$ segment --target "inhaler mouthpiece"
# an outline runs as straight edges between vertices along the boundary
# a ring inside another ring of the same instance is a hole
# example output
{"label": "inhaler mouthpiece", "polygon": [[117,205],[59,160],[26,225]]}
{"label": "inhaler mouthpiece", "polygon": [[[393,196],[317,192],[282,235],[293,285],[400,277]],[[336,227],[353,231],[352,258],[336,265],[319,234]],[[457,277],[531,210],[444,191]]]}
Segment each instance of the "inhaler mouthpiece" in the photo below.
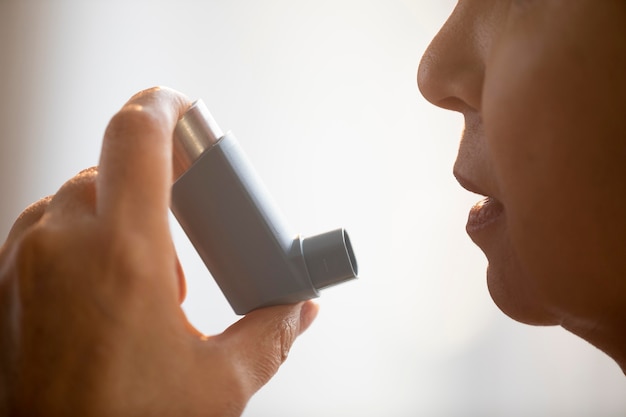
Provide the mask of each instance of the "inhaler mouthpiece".
{"label": "inhaler mouthpiece", "polygon": [[343,228],[304,238],[293,234],[232,133],[223,133],[201,100],[192,105],[179,121],[174,132],[174,172],[176,180],[173,186],[171,208],[182,227],[236,313],[244,314],[259,307],[296,302],[317,297],[319,290],[357,277],[358,267],[348,234]]}

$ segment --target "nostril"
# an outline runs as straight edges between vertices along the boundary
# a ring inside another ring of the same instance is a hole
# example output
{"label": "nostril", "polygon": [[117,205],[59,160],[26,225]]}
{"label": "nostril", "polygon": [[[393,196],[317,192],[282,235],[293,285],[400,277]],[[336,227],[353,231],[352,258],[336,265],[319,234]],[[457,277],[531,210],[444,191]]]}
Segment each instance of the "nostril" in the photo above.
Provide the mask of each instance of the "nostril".
{"label": "nostril", "polygon": [[417,82],[419,91],[425,99],[436,106],[451,110],[458,110],[458,104],[463,100],[459,99],[461,87],[457,82],[462,78],[463,64],[456,59],[453,55],[453,50],[443,48],[447,42],[444,43],[440,33],[433,41],[424,54],[420,62],[417,73]]}
{"label": "nostril", "polygon": [[[425,99],[436,106],[449,110],[460,112],[464,112],[468,109],[479,109],[482,97],[482,89],[484,73],[483,67],[461,57],[449,56],[444,58],[440,53],[432,52],[429,48],[419,64],[417,75],[417,83],[420,92]],[[451,55],[455,51],[450,51]]]}

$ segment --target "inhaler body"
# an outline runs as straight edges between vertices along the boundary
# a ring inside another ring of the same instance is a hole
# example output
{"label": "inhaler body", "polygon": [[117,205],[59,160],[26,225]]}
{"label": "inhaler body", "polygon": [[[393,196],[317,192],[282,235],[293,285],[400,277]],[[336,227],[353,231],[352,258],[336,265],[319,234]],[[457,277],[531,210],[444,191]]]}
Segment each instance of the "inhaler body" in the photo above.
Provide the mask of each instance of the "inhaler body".
{"label": "inhaler body", "polygon": [[180,175],[173,185],[171,207],[175,216],[236,313],[243,314],[260,307],[297,302],[319,296],[318,289],[357,277],[357,265],[348,235],[342,228],[316,236],[302,238],[292,232],[232,133],[223,135],[200,100],[192,106],[179,122],[175,134],[175,173]]}

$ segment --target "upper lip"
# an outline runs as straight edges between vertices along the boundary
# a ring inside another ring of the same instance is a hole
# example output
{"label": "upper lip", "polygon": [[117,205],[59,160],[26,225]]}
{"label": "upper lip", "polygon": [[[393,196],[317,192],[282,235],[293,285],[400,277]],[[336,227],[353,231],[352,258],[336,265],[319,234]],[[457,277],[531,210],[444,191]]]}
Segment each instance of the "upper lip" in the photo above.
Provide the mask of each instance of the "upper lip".
{"label": "upper lip", "polygon": [[454,170],[453,174],[461,186],[465,189],[471,192],[484,196],[488,196],[487,192],[473,181],[465,177],[460,173]]}

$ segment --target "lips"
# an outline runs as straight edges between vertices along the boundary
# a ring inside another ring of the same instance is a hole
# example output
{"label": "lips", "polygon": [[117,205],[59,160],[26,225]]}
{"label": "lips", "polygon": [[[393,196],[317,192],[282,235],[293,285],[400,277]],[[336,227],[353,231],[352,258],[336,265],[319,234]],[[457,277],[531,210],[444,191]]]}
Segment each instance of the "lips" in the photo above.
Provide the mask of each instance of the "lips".
{"label": "lips", "polygon": [[486,196],[472,207],[469,214],[466,229],[468,233],[474,240],[480,232],[486,229],[500,218],[504,211],[504,207],[502,203],[495,198],[491,196],[481,187],[472,181],[466,178],[458,172],[454,173],[461,186],[469,191]]}
{"label": "lips", "polygon": [[473,235],[479,232],[495,222],[500,217],[504,210],[502,203],[492,197],[486,197],[474,205],[471,209],[469,213],[466,229],[469,235]]}

